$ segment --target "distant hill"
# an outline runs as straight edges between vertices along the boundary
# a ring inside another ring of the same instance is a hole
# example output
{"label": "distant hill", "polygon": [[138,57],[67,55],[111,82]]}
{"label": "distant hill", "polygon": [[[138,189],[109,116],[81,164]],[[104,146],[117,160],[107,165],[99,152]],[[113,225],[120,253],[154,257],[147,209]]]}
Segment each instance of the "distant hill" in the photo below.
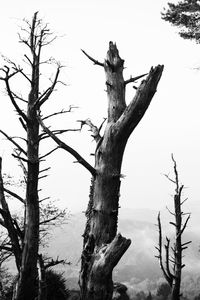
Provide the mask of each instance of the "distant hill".
{"label": "distant hill", "polygon": [[[136,282],[141,282],[145,280],[156,281],[162,276],[157,259],[154,257],[157,253],[155,247],[157,245],[158,235],[156,225],[158,212],[147,209],[123,209],[120,211],[119,222],[119,232],[126,237],[132,239],[132,244],[123,257],[115,269],[114,274],[114,280],[125,283],[130,286]],[[85,218],[83,213],[79,213],[71,216],[69,222],[61,228],[56,228],[54,233],[51,239],[49,248],[47,249],[49,254],[55,257],[66,258],[72,263],[71,266],[61,267],[61,270],[65,272],[66,276],[71,284],[76,282],[75,278],[78,278],[78,273],[80,269],[80,260],[82,245],[82,235],[84,230]],[[185,253],[184,263],[186,263],[185,274],[192,273],[200,273],[200,255],[199,251],[200,239],[200,229],[198,232],[198,224],[199,216],[197,217],[198,212],[196,209],[196,215],[194,211],[193,228],[189,226],[186,230],[185,237],[186,240],[192,240],[192,244]],[[163,231],[165,231],[165,226],[171,217],[166,211],[162,211],[163,225]]]}

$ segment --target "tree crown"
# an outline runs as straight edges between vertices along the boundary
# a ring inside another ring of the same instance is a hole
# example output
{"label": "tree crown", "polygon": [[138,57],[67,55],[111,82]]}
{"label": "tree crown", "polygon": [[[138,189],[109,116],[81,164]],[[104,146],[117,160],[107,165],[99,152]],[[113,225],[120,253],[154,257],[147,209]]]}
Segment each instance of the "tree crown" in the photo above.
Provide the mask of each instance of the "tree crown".
{"label": "tree crown", "polygon": [[168,8],[164,10],[161,14],[162,15],[162,19],[169,22],[174,26],[178,27],[180,29],[179,34],[182,38],[187,39],[194,40],[198,43],[200,43],[200,1],[198,0],[183,0],[185,1],[181,1],[176,4],[170,3],[168,3]]}

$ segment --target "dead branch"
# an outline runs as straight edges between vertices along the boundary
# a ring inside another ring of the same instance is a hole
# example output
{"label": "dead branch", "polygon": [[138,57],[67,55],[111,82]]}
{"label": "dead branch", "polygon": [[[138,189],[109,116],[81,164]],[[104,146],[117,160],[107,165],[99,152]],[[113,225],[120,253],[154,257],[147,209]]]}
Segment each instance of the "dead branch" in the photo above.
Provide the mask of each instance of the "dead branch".
{"label": "dead branch", "polygon": [[172,285],[173,279],[172,279],[169,267],[169,263],[167,259],[169,258],[169,246],[170,242],[168,238],[167,241],[167,245],[165,245],[166,253],[166,271],[163,264],[162,247],[162,228],[160,216],[160,211],[157,218],[158,222],[158,223],[159,236],[158,247],[154,247],[158,250],[158,255],[157,257],[159,260],[160,267],[162,271],[165,278],[171,287]]}
{"label": "dead branch", "polygon": [[16,142],[12,139],[14,138],[8,136],[4,131],[0,130],[0,134],[1,133],[12,143],[16,146],[19,151],[26,155],[27,155],[26,151]]}
{"label": "dead branch", "polygon": [[[55,135],[58,135],[69,132],[73,132],[80,131],[80,129],[58,129],[50,131]],[[46,132],[44,132],[39,135],[39,140],[43,140],[50,137]],[[48,129],[50,130],[49,127]]]}
{"label": "dead branch", "polygon": [[0,203],[2,208],[1,213],[3,219],[9,235],[9,237],[11,241],[12,247],[16,262],[16,265],[19,271],[20,268],[21,260],[21,250],[19,242],[17,233],[15,228],[13,222],[8,205],[5,198],[4,191],[4,185],[2,175],[2,158],[0,158]]}
{"label": "dead branch", "polygon": [[149,74],[147,73],[134,77],[131,76],[130,79],[129,79],[125,81],[124,80],[124,85],[126,85],[130,83],[134,82],[143,77]]}
{"label": "dead branch", "polygon": [[117,121],[115,125],[116,131],[118,132],[119,138],[124,135],[128,137],[129,137],[132,132],[138,124],[142,118],[146,111],[156,91],[158,83],[162,75],[162,74],[164,67],[163,65],[159,65],[154,68],[151,68],[151,69],[146,79],[142,81],[132,101],[131,101],[127,107],[125,106]]}
{"label": "dead branch", "polygon": [[4,191],[13,197],[17,199],[22,203],[25,204],[25,200],[17,194],[11,191],[4,187]]}
{"label": "dead branch", "polygon": [[38,116],[38,120],[44,131],[57,143],[59,147],[67,151],[68,152],[77,159],[78,162],[82,165],[94,176],[96,175],[96,171],[81,155],[76,151],[68,145],[62,141],[44,125],[43,121],[42,121],[40,116]]}
{"label": "dead branch", "polygon": [[51,267],[53,267],[59,264],[68,265],[72,264],[71,263],[66,261],[67,260],[60,260],[58,256],[56,259],[50,259],[48,258],[44,259],[45,267],[44,265],[45,270]]}
{"label": "dead branch", "polygon": [[23,161],[27,163],[30,161],[18,155],[12,154],[13,157],[18,159],[19,160]]}
{"label": "dead branch", "polygon": [[48,175],[44,175],[39,177],[38,176],[38,180],[44,179],[44,178],[48,177]]}
{"label": "dead branch", "polygon": [[43,155],[39,158],[40,160],[48,156],[58,149],[59,149],[59,146],[57,146],[57,147],[53,149],[47,153]]}
{"label": "dead branch", "polygon": [[42,118],[43,121],[54,116],[61,115],[59,114],[64,114],[72,111],[73,108],[78,108],[74,106],[70,106],[68,110],[66,110],[62,109],[61,111],[53,113],[49,115]]}
{"label": "dead branch", "polygon": [[81,48],[81,50],[84,54],[85,56],[86,54],[86,58],[87,57],[96,65],[100,65],[98,66],[104,67],[104,64],[96,60],[89,55],[83,50]]}
{"label": "dead branch", "polygon": [[61,67],[59,66],[57,69],[57,71],[53,82],[51,86],[51,87],[48,88],[38,99],[35,103],[35,106],[39,108],[47,101],[54,90],[55,87],[57,83],[60,70]]}
{"label": "dead branch", "polygon": [[85,119],[87,120],[79,120],[77,121],[81,123],[81,130],[84,125],[88,125],[90,129],[90,130],[92,133],[92,135],[91,135],[98,144],[99,140],[101,140],[100,129],[99,131],[98,127],[93,124],[90,119]]}
{"label": "dead branch", "polygon": [[17,99],[23,102],[28,103],[28,101],[24,99],[23,98],[12,91],[13,96]]}
{"label": "dead branch", "polygon": [[16,102],[10,87],[9,80],[12,77],[18,73],[20,72],[18,71],[16,71],[10,74],[10,68],[6,66],[5,65],[3,70],[5,73],[6,74],[4,78],[2,77],[0,77],[0,80],[4,80],[6,85],[6,89],[9,97],[18,114],[23,118],[25,122],[28,122],[28,119],[26,115],[20,108]]}

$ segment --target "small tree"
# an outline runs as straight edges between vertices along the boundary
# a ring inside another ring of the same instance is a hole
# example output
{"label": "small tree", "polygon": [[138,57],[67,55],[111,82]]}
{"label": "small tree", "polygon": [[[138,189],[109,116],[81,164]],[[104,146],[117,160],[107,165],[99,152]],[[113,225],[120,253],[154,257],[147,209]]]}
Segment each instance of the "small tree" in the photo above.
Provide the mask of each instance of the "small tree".
{"label": "small tree", "polygon": [[[59,147],[65,150],[75,157],[79,163],[85,167],[92,175],[92,182],[90,192],[88,207],[86,213],[87,220],[83,237],[83,245],[81,269],[79,282],[81,291],[81,300],[111,300],[113,291],[112,271],[119,261],[129,246],[131,242],[130,240],[117,233],[118,212],[119,208],[120,185],[122,176],[121,171],[122,161],[125,147],[129,137],[144,115],[157,89],[157,86],[162,74],[163,66],[161,65],[151,69],[149,73],[125,80],[123,76],[124,64],[124,60],[120,57],[116,44],[110,41],[106,59],[104,62],[100,62],[93,58],[84,51],[83,52],[94,64],[104,69],[106,76],[106,82],[108,101],[108,108],[107,123],[103,135],[101,135],[102,126],[98,127],[93,124],[90,120],[85,120],[81,121],[81,126],[86,125],[91,129],[92,135],[96,142],[95,156],[95,163],[94,168],[76,151],[57,137],[40,119],[40,122],[45,132],[57,143]],[[136,89],[136,93],[130,104],[126,105],[125,96],[126,86],[131,83],[145,76],[147,76]]]}
{"label": "small tree", "polygon": [[183,0],[185,1],[180,1],[176,4],[172,3],[168,3],[168,8],[163,10],[162,15],[162,19],[166,21],[179,28],[180,29],[179,34],[182,38],[186,39],[195,40],[198,44],[200,41],[200,29],[199,25],[200,21],[200,5],[199,1],[195,0]]}
{"label": "small tree", "polygon": [[[191,241],[183,242],[182,238],[188,222],[190,218],[190,213],[183,213],[182,208],[183,203],[188,199],[182,200],[182,191],[185,185],[180,185],[177,168],[176,162],[172,154],[172,158],[174,166],[175,179],[171,179],[167,174],[166,177],[175,185],[174,204],[174,212],[169,210],[170,214],[174,217],[175,221],[171,221],[170,224],[174,227],[175,231],[175,241],[173,245],[171,245],[171,240],[166,236],[166,244],[164,245],[165,251],[165,263],[163,256],[163,242],[161,221],[159,212],[158,217],[158,222],[159,240],[157,249],[159,253],[157,257],[159,261],[161,269],[166,280],[171,288],[171,300],[179,300],[181,296],[180,290],[182,270],[185,266],[182,262],[183,255],[183,251],[187,249]],[[186,220],[183,219],[185,215],[188,215]]]}

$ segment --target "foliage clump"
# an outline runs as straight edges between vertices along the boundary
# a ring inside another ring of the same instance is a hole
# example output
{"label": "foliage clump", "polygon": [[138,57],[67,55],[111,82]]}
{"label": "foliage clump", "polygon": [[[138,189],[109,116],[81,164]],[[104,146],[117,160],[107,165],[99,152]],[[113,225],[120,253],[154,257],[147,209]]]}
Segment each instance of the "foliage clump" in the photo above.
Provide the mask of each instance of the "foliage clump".
{"label": "foliage clump", "polygon": [[181,1],[176,4],[172,3],[168,3],[168,8],[163,10],[162,15],[162,19],[166,21],[179,28],[180,29],[179,34],[182,38],[187,39],[194,40],[198,43],[200,43],[200,1],[196,0],[183,0],[185,1]]}

